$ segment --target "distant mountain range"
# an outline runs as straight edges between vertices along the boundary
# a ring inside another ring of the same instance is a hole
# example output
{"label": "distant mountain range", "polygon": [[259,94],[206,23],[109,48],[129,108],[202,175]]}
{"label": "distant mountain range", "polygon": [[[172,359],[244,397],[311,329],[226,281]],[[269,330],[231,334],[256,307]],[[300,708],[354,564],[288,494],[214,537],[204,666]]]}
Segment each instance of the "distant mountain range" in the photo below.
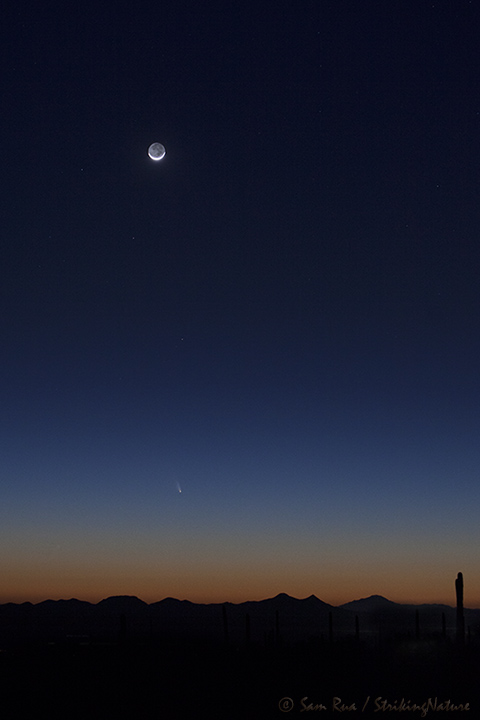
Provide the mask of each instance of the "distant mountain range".
{"label": "distant mountain range", "polygon": [[[313,595],[304,599],[297,599],[282,593],[269,599],[239,603],[201,604],[170,598],[149,604],[133,596],[116,596],[107,598],[96,604],[76,599],[17,604],[11,603],[0,605],[0,647],[23,641],[57,642],[72,641],[112,641],[129,638],[144,640],[151,638],[169,638],[198,639],[242,645],[249,643],[303,642],[315,638],[354,636],[358,630],[360,638],[367,638],[379,633],[411,635],[419,631],[422,635],[443,633],[452,638],[455,632],[455,608],[438,604],[411,605],[395,603],[377,594],[338,606],[329,605]],[[476,633],[480,627],[480,609],[465,609],[465,626]]]}

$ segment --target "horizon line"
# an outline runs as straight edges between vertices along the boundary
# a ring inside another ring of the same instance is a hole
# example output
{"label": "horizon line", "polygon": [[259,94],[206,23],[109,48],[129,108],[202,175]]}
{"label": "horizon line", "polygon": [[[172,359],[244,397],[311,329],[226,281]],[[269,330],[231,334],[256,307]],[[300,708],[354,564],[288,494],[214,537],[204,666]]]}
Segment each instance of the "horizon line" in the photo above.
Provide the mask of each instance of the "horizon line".
{"label": "horizon line", "polygon": [[[227,600],[206,602],[189,600],[188,598],[178,598],[168,595],[160,599],[149,602],[146,601],[136,595],[122,594],[109,595],[97,601],[83,600],[78,597],[62,597],[56,598],[50,597],[34,602],[29,600],[17,601],[0,601],[0,607],[11,604],[15,605],[30,604],[33,606],[48,602],[67,602],[74,601],[83,602],[93,605],[97,605],[108,600],[113,599],[127,598],[131,599],[138,600],[148,606],[156,604],[165,600],[174,600],[178,602],[188,602],[195,605],[241,605],[247,603],[265,602],[283,596],[298,601],[302,601],[314,598],[319,601],[334,608],[340,608],[355,602],[359,602],[376,598],[380,599],[392,604],[406,606],[438,605],[455,609],[456,605],[445,602],[427,601],[416,601],[400,602],[391,600],[385,596],[375,593],[359,598],[334,605],[323,600],[313,593],[308,596],[302,598],[298,598],[284,592],[280,592],[275,595],[255,600],[244,600],[237,602]],[[480,610],[480,606],[468,606],[464,605],[464,610]]]}

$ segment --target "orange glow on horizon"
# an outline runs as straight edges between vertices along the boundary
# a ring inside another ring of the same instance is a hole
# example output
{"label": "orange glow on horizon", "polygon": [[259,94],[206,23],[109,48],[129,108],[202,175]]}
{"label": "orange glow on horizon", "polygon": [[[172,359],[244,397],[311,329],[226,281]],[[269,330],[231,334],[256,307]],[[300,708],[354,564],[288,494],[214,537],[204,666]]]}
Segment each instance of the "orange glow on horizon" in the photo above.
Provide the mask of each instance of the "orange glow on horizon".
{"label": "orange glow on horizon", "polygon": [[455,581],[458,571],[462,571],[465,582],[465,608],[480,608],[480,582],[473,562],[466,562],[458,567],[456,562],[450,562],[448,567],[430,565],[427,573],[423,566],[375,564],[343,568],[332,563],[321,569],[312,561],[287,567],[279,562],[276,566],[260,560],[255,565],[242,558],[235,563],[205,561],[203,565],[193,562],[185,563],[181,566],[166,561],[162,564],[131,562],[89,562],[82,560],[40,564],[36,560],[23,558],[14,565],[0,568],[3,579],[0,603],[40,602],[49,599],[76,599],[96,603],[108,597],[122,595],[135,596],[148,603],[156,602],[168,597],[199,603],[238,603],[263,600],[284,593],[299,600],[314,595],[322,601],[335,606],[374,595],[380,595],[394,602],[406,604],[444,604],[455,607]]}

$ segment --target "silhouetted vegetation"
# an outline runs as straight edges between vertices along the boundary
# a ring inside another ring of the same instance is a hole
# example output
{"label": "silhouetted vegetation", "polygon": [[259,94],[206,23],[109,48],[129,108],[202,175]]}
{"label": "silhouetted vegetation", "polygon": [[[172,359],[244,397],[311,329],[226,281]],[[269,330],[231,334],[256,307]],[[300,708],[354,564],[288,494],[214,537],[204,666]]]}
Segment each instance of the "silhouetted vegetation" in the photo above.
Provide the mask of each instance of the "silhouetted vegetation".
{"label": "silhouetted vegetation", "polygon": [[[250,720],[285,717],[278,704],[282,698],[291,698],[295,705],[288,717],[325,705],[322,717],[339,715],[332,704],[335,697],[348,707],[356,706],[347,716],[358,716],[369,698],[362,718],[385,716],[374,704],[375,699],[416,703],[430,699],[470,705],[469,717],[476,717],[480,708],[478,684],[480,665],[479,611],[463,609],[463,577],[456,581],[457,608],[434,605],[412,606],[395,604],[377,595],[336,608],[312,596],[301,601],[282,594],[269,600],[239,604],[203,605],[169,599],[148,605],[137,598],[110,598],[95,605],[73,601],[0,605],[2,708],[4,718],[39,717],[77,719],[129,718],[178,720],[195,717]],[[460,654],[457,645],[459,609],[470,619],[471,631]],[[465,710],[448,710],[448,719],[465,716]]]}

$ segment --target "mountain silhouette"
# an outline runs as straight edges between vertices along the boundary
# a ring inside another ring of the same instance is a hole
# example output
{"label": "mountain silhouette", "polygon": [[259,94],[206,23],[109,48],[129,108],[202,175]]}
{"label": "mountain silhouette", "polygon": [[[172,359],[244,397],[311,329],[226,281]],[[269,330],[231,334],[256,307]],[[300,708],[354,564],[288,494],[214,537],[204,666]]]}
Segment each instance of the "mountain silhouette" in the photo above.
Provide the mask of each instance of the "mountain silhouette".
{"label": "mountain silhouette", "polygon": [[149,607],[147,603],[135,596],[111,596],[99,602],[96,607],[104,611],[114,613],[126,613],[124,612],[132,613],[141,612]]}
{"label": "mountain silhouette", "polygon": [[[480,665],[480,610],[465,610],[469,639],[464,662],[455,642],[455,608],[439,604],[403,605],[376,594],[341,606],[329,605],[314,595],[300,599],[281,592],[273,598],[239,603],[196,603],[171,597],[149,604],[135,596],[112,596],[94,604],[76,599],[0,605],[0,666],[9,717],[35,717],[40,697],[44,698],[53,720],[57,718],[146,717],[191,718],[192,708],[212,707],[211,720],[228,717],[234,720],[276,720],[279,716],[279,699],[292,697],[298,710],[305,695],[322,700],[338,696],[355,699],[390,694],[401,697],[406,689],[412,698],[422,699],[426,692],[443,697],[447,691],[474,703]],[[57,715],[51,713],[52,697],[56,703]],[[376,713],[364,717],[378,718]]]}
{"label": "mountain silhouette", "polygon": [[357,612],[372,612],[381,610],[398,608],[399,604],[389,600],[381,595],[373,595],[366,598],[352,601],[342,605],[343,608]]}
{"label": "mountain silhouette", "polygon": [[[45,642],[59,642],[76,635],[96,640],[116,642],[121,634],[132,639],[172,638],[205,640],[218,643],[227,641],[240,647],[247,641],[259,644],[267,642],[282,642],[287,644],[330,637],[353,636],[358,628],[360,635],[367,637],[378,632],[381,626],[382,633],[410,633],[418,626],[424,633],[455,632],[455,608],[437,604],[412,605],[395,603],[380,595],[374,595],[338,606],[333,606],[312,595],[301,600],[280,592],[276,597],[255,601],[201,604],[169,597],[149,604],[135,596],[111,596],[95,604],[76,599],[64,600],[48,600],[35,604],[29,603],[0,605],[0,647],[31,640]],[[480,610],[467,610],[465,614],[467,626],[474,628],[480,627]]]}

